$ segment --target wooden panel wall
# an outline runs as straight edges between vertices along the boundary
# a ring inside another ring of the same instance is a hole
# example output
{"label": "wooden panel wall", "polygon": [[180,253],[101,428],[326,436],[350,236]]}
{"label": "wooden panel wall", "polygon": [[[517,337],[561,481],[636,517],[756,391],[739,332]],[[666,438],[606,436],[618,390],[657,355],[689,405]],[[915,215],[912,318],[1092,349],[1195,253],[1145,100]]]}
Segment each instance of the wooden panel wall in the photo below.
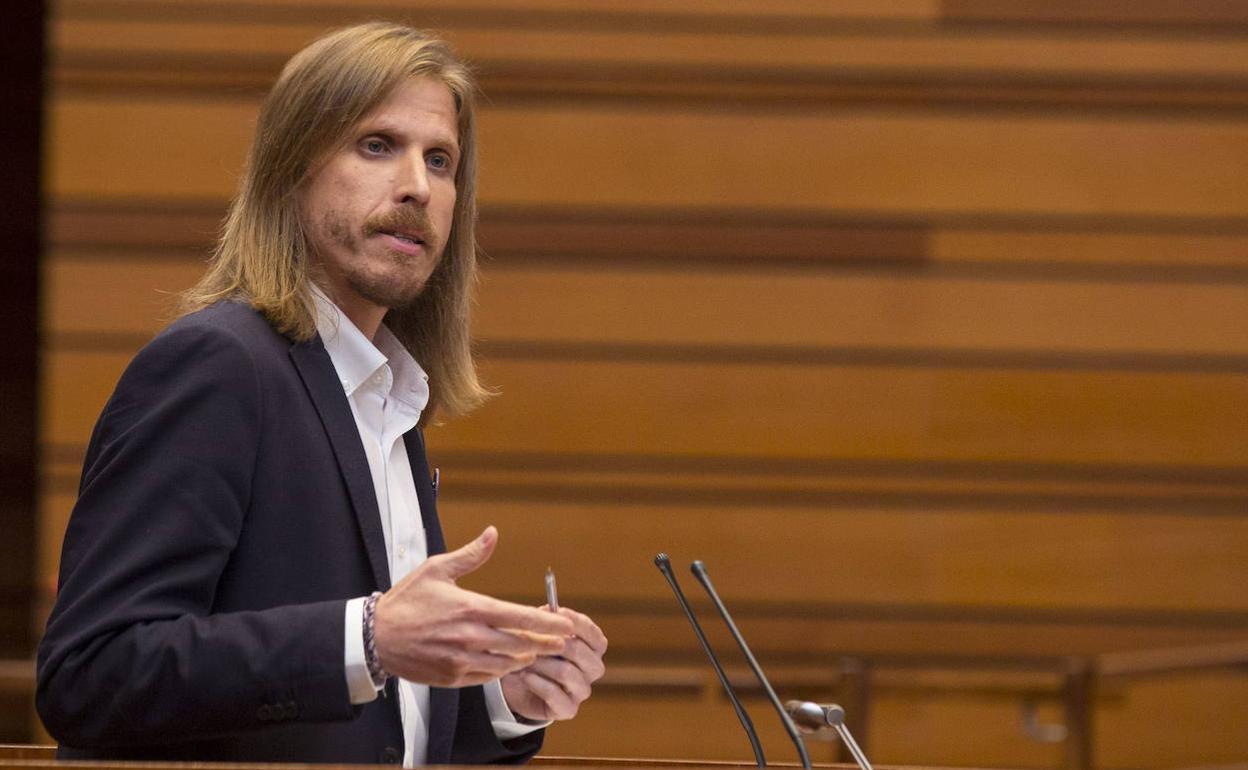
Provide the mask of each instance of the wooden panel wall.
{"label": "wooden panel wall", "polygon": [[[657,551],[706,561],[765,663],[825,672],[822,679],[790,675],[789,688],[839,698],[834,667],[842,654],[980,656],[986,663],[1243,638],[1248,634],[1248,102],[1248,11],[1229,3],[735,0],[712,4],[685,0],[505,0],[497,2],[278,0],[64,0],[55,4],[46,173],[49,212],[44,361],[42,584],[50,597],[59,541],[90,427],[127,359],[169,318],[169,294],[195,280],[236,180],[260,96],[288,55],[331,25],[383,16],[441,29],[478,68],[485,88],[481,233],[487,253],[477,329],[486,377],[503,395],[470,418],[431,431],[432,458],[443,470],[443,514],[453,543],[494,522],[504,534],[497,558],[471,585],[511,598],[538,602],[541,569],[555,564],[568,603],[592,611],[612,637],[614,665],[696,664],[697,650],[649,562]],[[1039,699],[1042,718],[1056,718],[1052,685],[1028,673],[893,669],[882,664],[870,744],[876,762],[1051,768],[1061,748],[1028,740],[1017,724],[1024,693]],[[1161,767],[1229,762],[1247,755],[1248,674],[1232,669],[1109,684],[1096,702],[1101,766]],[[749,755],[725,704],[694,687],[644,688],[621,677],[548,739],[551,753],[743,758]],[[772,757],[787,757],[777,730],[768,730]],[[1158,731],[1156,703],[1169,703],[1168,729]]]}

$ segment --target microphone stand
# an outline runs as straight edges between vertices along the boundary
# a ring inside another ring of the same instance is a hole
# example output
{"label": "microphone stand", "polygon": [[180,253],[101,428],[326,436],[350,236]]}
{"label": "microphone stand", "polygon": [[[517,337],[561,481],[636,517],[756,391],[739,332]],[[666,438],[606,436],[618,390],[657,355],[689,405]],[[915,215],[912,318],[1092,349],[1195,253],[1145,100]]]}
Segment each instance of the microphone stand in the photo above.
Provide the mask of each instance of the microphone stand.
{"label": "microphone stand", "polygon": [[780,718],[782,725],[797,749],[802,766],[806,770],[811,770],[811,763],[807,750],[790,717],[783,707],[770,683],[763,673],[761,668],[712,585],[703,563],[698,559],[691,564],[691,571],[709,595],[756,677],[760,683]]}
{"label": "microphone stand", "polygon": [[671,567],[669,558],[666,553],[660,553],[655,558],[654,563],[664,576],[672,589],[695,634],[710,662],[747,736],[754,754],[757,766],[760,770],[766,767],[766,760],[757,734],[751,719],[745,710],[695,616],[678,583]]}
{"label": "microphone stand", "polygon": [[816,730],[829,726],[833,727],[839,737],[861,770],[873,770],[872,765],[844,723],[845,714],[843,708],[837,704],[822,705],[807,701],[793,701],[786,702],[785,710],[796,723],[807,729]]}
{"label": "microphone stand", "polygon": [[873,770],[873,767],[845,724],[845,713],[843,708],[835,703],[822,708],[824,715],[825,722],[833,727],[861,770]]}

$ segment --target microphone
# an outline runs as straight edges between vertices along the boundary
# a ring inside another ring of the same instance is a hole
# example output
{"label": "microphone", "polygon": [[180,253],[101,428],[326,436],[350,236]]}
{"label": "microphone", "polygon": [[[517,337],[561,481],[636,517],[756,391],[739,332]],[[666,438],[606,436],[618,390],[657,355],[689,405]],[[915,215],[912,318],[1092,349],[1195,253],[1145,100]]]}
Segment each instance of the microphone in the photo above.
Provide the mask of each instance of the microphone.
{"label": "microphone", "polygon": [[723,603],[712,585],[704,565],[699,559],[691,563],[691,571],[707,592],[756,677],[759,681],[781,720],[782,725],[797,749],[802,766],[806,770],[811,770],[811,762],[805,746],[792,720],[781,704],[775,692],[736,626]]}
{"label": "microphone", "polygon": [[807,701],[788,700],[784,705],[785,710],[796,725],[810,731],[817,731],[827,726],[823,709],[817,704]]}
{"label": "microphone", "polygon": [[873,770],[872,765],[844,723],[844,709],[836,704],[821,705],[812,702],[791,700],[785,703],[785,710],[798,725],[813,730],[818,730],[827,726],[833,727],[861,770]]}
{"label": "microphone", "polygon": [[756,731],[749,715],[745,710],[695,616],[681,589],[671,568],[670,560],[666,553],[660,553],[653,559],[656,566],[664,576],[671,587],[695,634],[710,662],[747,736],[756,759],[757,768],[766,768],[766,760]]}

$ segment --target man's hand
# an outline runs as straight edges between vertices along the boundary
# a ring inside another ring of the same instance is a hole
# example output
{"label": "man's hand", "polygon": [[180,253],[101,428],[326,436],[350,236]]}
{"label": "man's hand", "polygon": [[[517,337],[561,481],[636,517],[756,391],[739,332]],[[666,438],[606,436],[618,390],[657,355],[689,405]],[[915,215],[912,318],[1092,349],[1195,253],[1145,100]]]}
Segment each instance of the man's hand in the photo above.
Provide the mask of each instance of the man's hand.
{"label": "man's hand", "polygon": [[374,636],[380,662],[388,673],[414,682],[443,687],[459,687],[483,683],[532,665],[539,655],[565,655],[577,630],[574,620],[537,609],[498,600],[459,588],[454,581],[485,564],[497,543],[497,530],[490,525],[476,540],[453,552],[430,557],[377,601],[374,618]]}
{"label": "man's hand", "polygon": [[574,623],[574,637],[569,639],[561,656],[543,656],[524,669],[504,676],[501,681],[504,697],[513,714],[535,721],[566,720],[575,716],[581,703],[590,696],[592,683],[602,677],[605,671],[602,659],[608,645],[606,636],[596,624],[586,615],[561,607],[557,614],[546,612],[550,617],[563,616]]}

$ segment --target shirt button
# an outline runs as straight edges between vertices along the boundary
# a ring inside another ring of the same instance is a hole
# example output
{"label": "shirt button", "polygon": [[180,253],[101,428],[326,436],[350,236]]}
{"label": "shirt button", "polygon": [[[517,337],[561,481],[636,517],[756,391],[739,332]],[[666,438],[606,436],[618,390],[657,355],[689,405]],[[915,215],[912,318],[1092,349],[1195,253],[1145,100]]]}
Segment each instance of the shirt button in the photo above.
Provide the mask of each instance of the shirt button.
{"label": "shirt button", "polygon": [[398,552],[399,556],[405,556],[407,552],[407,549],[405,545],[400,545],[398,548]]}

